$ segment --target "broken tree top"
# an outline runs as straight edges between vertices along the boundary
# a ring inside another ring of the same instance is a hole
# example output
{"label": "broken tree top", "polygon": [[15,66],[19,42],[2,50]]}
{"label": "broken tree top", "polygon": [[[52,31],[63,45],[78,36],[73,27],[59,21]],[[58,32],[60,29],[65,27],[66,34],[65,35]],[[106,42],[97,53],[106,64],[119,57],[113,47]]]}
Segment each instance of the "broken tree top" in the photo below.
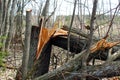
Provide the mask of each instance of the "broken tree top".
{"label": "broken tree top", "polygon": [[[58,23],[55,23],[53,27],[51,28],[53,29],[44,28],[46,27],[41,27],[40,31],[38,44],[37,49],[36,56],[36,60],[38,60],[43,49],[47,42],[52,38],[57,36],[61,36],[61,35],[63,36],[67,36],[68,35],[68,31],[58,28]],[[115,46],[120,43],[120,41],[116,42],[107,42],[106,39],[107,38],[99,40],[96,44],[95,42],[95,46],[94,44],[90,49],[90,52],[93,53],[99,50],[104,50],[109,48],[113,48],[111,47]]]}

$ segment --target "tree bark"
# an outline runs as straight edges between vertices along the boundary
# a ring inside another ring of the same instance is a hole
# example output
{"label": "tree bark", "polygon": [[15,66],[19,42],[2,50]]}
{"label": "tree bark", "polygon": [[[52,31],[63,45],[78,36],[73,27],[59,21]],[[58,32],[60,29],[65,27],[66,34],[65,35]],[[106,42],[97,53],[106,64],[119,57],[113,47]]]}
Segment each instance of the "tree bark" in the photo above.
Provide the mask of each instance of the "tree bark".
{"label": "tree bark", "polygon": [[78,54],[77,57],[76,57],[72,60],[65,64],[61,67],[57,69],[54,71],[52,71],[41,76],[34,79],[32,80],[65,80],[63,79],[68,80],[72,80],[76,78],[81,79],[83,77],[87,77],[88,79],[89,80],[93,80],[95,78],[98,80],[101,78],[109,77],[118,76],[120,75],[120,62],[118,61],[114,62],[110,62],[110,63],[98,66],[88,66],[87,69],[87,74],[85,73],[81,73],[82,70],[84,70],[84,67],[81,71],[81,67],[80,62],[82,57],[82,53],[83,55],[85,51],[82,51],[81,54]]}
{"label": "tree bark", "polygon": [[[0,0],[0,29],[2,26],[2,4],[3,6],[2,0]],[[1,28],[0,30],[0,35],[1,33]]]}
{"label": "tree bark", "polygon": [[[74,35],[70,35],[70,52],[73,52],[77,54],[79,53],[86,48],[87,44],[87,40],[85,39],[81,39]],[[67,50],[67,46],[68,42],[67,40],[67,36],[58,36],[53,38],[52,39],[52,44],[56,46],[60,47],[66,50]]]}
{"label": "tree bark", "polygon": [[30,37],[31,33],[31,13],[32,15],[31,10],[27,10],[29,11],[26,11],[26,25],[25,38],[24,45],[25,43],[23,53],[22,66],[22,80],[26,80],[28,69],[28,62],[29,58],[30,44],[30,39],[31,35]]}
{"label": "tree bark", "polygon": [[11,3],[10,5],[11,1],[12,0],[9,0],[6,8],[6,12],[3,22],[1,30],[1,35],[3,36],[7,36],[8,34],[9,24],[8,26],[9,22],[9,11],[10,7]]}
{"label": "tree bark", "polygon": [[4,22],[6,11],[6,2],[8,1],[4,0],[3,2],[2,11],[2,24]]}
{"label": "tree bark", "polygon": [[34,64],[35,56],[36,51],[38,44],[39,36],[38,38],[40,31],[40,27],[36,26],[32,26],[31,34],[32,32],[31,36],[30,47],[30,52],[28,65],[28,69],[31,70]]}
{"label": "tree bark", "polygon": [[[57,80],[62,79],[59,77],[62,77],[62,73],[65,72],[71,72],[75,70],[78,70],[81,66],[81,61],[82,57],[86,51],[85,49],[84,51],[83,51],[79,54],[73,59],[69,61],[61,67],[54,71],[47,73],[42,76],[35,79],[33,80],[56,80],[59,79]],[[46,76],[47,76],[47,77],[46,78]]]}
{"label": "tree bark", "polygon": [[[79,70],[81,66],[81,61],[83,57],[86,50],[85,50],[87,45],[86,43],[87,43],[87,40],[86,39],[80,39],[77,36],[74,35],[70,35],[70,44],[71,46],[70,46],[70,50],[71,52],[74,52],[79,55],[76,55],[76,57],[75,58],[64,65],[62,67],[52,72],[52,73],[47,73],[49,69],[49,64],[50,64],[50,53],[51,53],[51,45],[53,44],[53,45],[56,45],[57,46],[67,50],[67,37],[64,36],[58,36],[53,38],[51,38],[51,40],[46,44],[45,47],[44,47],[40,57],[38,61],[34,63],[35,56],[34,55],[35,55],[36,50],[35,50],[35,46],[32,51],[34,52],[31,54],[30,59],[29,61],[32,61],[32,64],[33,64],[31,71],[30,72],[32,74],[32,78],[35,78],[39,76],[41,76],[41,77],[39,80],[43,79],[44,80],[44,78],[47,80],[48,78],[46,76],[50,76],[51,78],[49,79],[54,80],[54,79],[59,79],[60,77],[64,77],[61,75],[62,71],[64,72],[65,70],[66,72],[72,72],[73,71]],[[98,51],[98,52],[92,53],[92,55],[90,56],[90,59],[88,61],[90,61],[91,60],[91,58],[96,58],[95,55],[98,55],[97,57],[98,59],[103,59],[103,60],[106,60],[107,59],[107,54],[108,54],[109,50],[105,50],[105,51]],[[120,46],[113,47],[113,53],[119,50],[118,49],[120,48]],[[36,37],[36,39],[33,39],[36,40],[36,42],[35,45],[37,45],[37,40],[38,38],[37,38],[37,35],[36,34],[34,38]],[[101,55],[100,57],[98,53],[99,52]],[[44,77],[42,77],[41,75],[43,75]],[[56,76],[60,76],[60,77],[56,77]],[[44,73],[46,76],[44,76]],[[47,74],[45,74],[46,72]],[[39,31],[38,31],[39,34]],[[33,33],[32,34],[34,35]],[[37,34],[37,33],[34,33]],[[103,57],[103,58],[100,58]],[[32,58],[31,57],[32,56]],[[56,74],[56,73],[58,73]],[[37,29],[36,29],[37,30]],[[35,32],[35,31],[34,32]],[[31,44],[32,45],[32,44]],[[32,48],[32,47],[31,48]],[[81,52],[82,51],[82,52]],[[81,53],[80,53],[81,52]],[[78,53],[79,53],[79,54]],[[102,55],[103,55],[103,56]],[[30,63],[31,64],[31,63]],[[30,76],[31,76],[31,75]]]}
{"label": "tree bark", "polygon": [[33,75],[34,78],[42,75],[48,72],[49,70],[50,59],[51,51],[52,46],[51,41],[48,41],[48,42],[44,47],[41,53],[40,57],[35,63],[34,68],[33,66],[34,69],[34,73],[33,71],[34,77]]}
{"label": "tree bark", "polygon": [[[65,36],[56,36],[58,37],[51,38],[51,40],[47,43],[43,49],[42,53],[39,59],[33,67],[32,71],[29,73],[33,73],[34,74],[33,76],[34,78],[39,76],[43,75],[48,72],[50,59],[51,47],[52,44],[56,46],[60,47],[67,50],[67,37]],[[58,73],[59,75],[59,72],[64,71],[66,71],[70,72],[76,70],[78,70],[81,66],[81,61],[85,52],[85,51],[87,44],[86,45],[87,41],[86,39],[80,39],[76,36],[74,35],[70,35],[70,51],[75,53],[79,55],[75,55],[78,57],[76,57],[71,61],[70,61],[61,68],[56,71],[51,74],[51,77],[53,73],[53,75],[53,76],[57,76],[54,73]],[[93,53],[91,53],[88,59],[88,63],[92,58],[95,58],[105,60],[107,59],[107,54],[108,56],[109,49],[104,50],[106,51],[100,51]],[[120,47],[120,46],[115,46],[117,47],[113,47],[113,53],[117,51],[118,51],[118,50]],[[31,56],[35,57],[32,55],[36,55],[33,53]],[[29,59],[33,59],[35,58],[31,58]],[[51,79],[55,79],[57,78],[53,78]],[[60,76],[62,76],[61,74]]]}
{"label": "tree bark", "polygon": [[46,0],[46,3],[45,4],[41,15],[46,19],[47,15],[48,15],[49,9],[50,0]]}
{"label": "tree bark", "polygon": [[8,32],[7,38],[5,44],[5,49],[8,50],[10,45],[11,40],[14,32],[14,14],[16,2],[16,0],[12,0],[12,4],[10,13],[9,22],[9,27],[10,25]]}
{"label": "tree bark", "polygon": [[120,62],[118,61],[114,61],[116,62],[112,62],[101,65],[95,66],[87,66],[87,70],[88,74],[85,74],[81,72],[81,69],[80,71],[68,72],[64,73],[66,74],[67,73],[66,80],[72,80],[76,78],[76,79],[80,79],[84,76],[87,77],[87,80],[99,80],[103,78],[108,78],[116,76],[119,76],[120,74]]}
{"label": "tree bark", "polygon": [[[74,35],[71,35],[70,38],[70,52],[74,52],[76,54],[80,53],[81,51],[86,49],[88,45],[87,42],[89,40],[83,39],[81,39]],[[107,60],[108,55],[109,53],[109,49],[105,49],[104,51],[97,51],[93,53],[90,53],[88,59],[87,58],[87,63],[89,63],[92,59]],[[60,47],[66,50],[67,50],[67,37],[63,36],[56,36],[58,37],[54,37],[52,40],[52,44],[56,46]],[[113,54],[119,50],[120,48],[120,46],[118,45],[116,46],[114,46],[112,50],[112,53],[110,54]],[[119,56],[118,58],[114,59],[116,60],[120,60]]]}
{"label": "tree bark", "polygon": [[72,17],[71,21],[68,32],[68,40],[67,44],[68,42],[67,47],[67,52],[66,57],[67,55],[66,62],[69,60],[69,56],[70,46],[70,37],[71,29],[72,27],[75,14],[76,7],[77,1],[78,0],[75,0],[74,3],[74,5]]}
{"label": "tree bark", "polygon": [[[88,39],[89,37],[89,35],[83,32],[76,28],[72,27],[71,30],[71,32],[79,35],[83,37]],[[63,29],[68,31],[69,29],[69,27],[65,25],[64,27],[63,25]],[[93,35],[93,40],[96,41],[100,40],[94,36]]]}

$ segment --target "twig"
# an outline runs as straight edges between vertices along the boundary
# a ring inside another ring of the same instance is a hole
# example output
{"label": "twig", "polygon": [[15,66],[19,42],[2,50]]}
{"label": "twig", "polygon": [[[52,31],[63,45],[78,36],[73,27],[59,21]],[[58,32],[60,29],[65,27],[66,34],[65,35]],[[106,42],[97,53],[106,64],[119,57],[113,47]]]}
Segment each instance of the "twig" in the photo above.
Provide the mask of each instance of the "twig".
{"label": "twig", "polygon": [[71,21],[69,30],[68,31],[68,46],[67,44],[68,48],[67,54],[66,63],[68,61],[68,57],[70,49],[69,45],[70,46],[69,42],[70,44],[70,34],[73,22],[74,19],[76,6],[77,0],[75,0],[74,6],[73,13]]}
{"label": "twig", "polygon": [[54,10],[51,14],[51,16],[50,14],[46,20],[45,20],[44,24],[46,24],[46,23],[55,12],[55,11],[57,7],[57,5],[54,9]]}
{"label": "twig", "polygon": [[119,9],[120,4],[120,2],[117,6],[113,16],[109,25],[108,31],[107,32],[105,36],[105,37],[108,36],[110,30],[112,26],[114,18],[115,18],[115,14],[116,14],[118,7]]}

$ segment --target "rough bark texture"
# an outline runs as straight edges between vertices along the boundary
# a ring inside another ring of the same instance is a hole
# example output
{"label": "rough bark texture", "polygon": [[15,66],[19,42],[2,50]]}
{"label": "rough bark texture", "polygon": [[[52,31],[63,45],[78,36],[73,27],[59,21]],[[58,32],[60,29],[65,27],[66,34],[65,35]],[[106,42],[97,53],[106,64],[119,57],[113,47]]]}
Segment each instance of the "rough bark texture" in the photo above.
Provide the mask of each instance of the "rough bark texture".
{"label": "rough bark texture", "polygon": [[[89,55],[88,59],[87,60],[88,63],[91,59],[93,59],[106,60],[108,59],[109,49],[105,49],[104,51],[97,51]],[[113,54],[119,50],[120,48],[119,44],[118,46],[114,46],[112,50],[112,53],[110,54]],[[120,60],[120,57],[119,57],[115,59],[115,61],[118,60]]]}
{"label": "rough bark texture", "polygon": [[[70,52],[73,52],[77,54],[81,52],[82,50],[86,49],[86,48],[88,44],[87,45],[87,40],[85,39],[81,39],[74,35],[71,35],[70,38]],[[109,49],[105,49],[104,51],[97,51],[93,53],[90,54],[87,60],[87,63],[91,61],[93,59],[107,60],[108,55],[109,51]],[[67,38],[62,36],[58,36],[52,39],[52,44],[56,46],[60,47],[66,50],[67,50]],[[112,54],[113,54],[120,49],[120,46],[114,46],[112,50]],[[119,60],[119,58],[115,59],[118,60]]]}
{"label": "rough bark texture", "polygon": [[40,31],[42,26],[43,20],[43,18],[41,18],[39,24],[39,26],[32,26],[31,34],[32,32],[31,36],[30,49],[29,62],[28,67],[30,71],[31,69],[34,65],[35,56],[37,55],[35,55],[37,50],[39,37]]}
{"label": "rough bark texture", "polygon": [[68,74],[66,78],[66,80],[72,80],[76,78],[76,79],[80,79],[84,76],[87,77],[87,80],[99,80],[106,77],[106,78],[110,77],[119,76],[120,74],[120,62],[118,61],[114,61],[116,62],[111,62],[106,64],[95,66],[88,66],[87,69],[87,74],[81,73],[81,70],[68,73],[69,72],[65,72]]}
{"label": "rough bark texture", "polygon": [[65,64],[61,67],[54,71],[44,74],[44,75],[34,79],[35,80],[65,80],[63,79],[68,80],[72,80],[78,78],[76,79],[81,79],[83,77],[87,77],[88,79],[89,80],[97,79],[98,80],[101,78],[108,77],[119,76],[120,74],[120,65],[119,61],[117,62],[111,62],[107,64],[99,66],[88,66],[87,69],[87,75],[86,73],[82,73],[80,72],[84,70],[83,67],[81,71],[81,64],[80,62],[85,51],[82,51],[81,54],[79,54],[72,60]]}
{"label": "rough bark texture", "polygon": [[16,0],[12,0],[12,4],[10,13],[9,22],[9,27],[10,25],[8,32],[7,38],[5,44],[5,49],[8,50],[10,45],[11,40],[13,35],[14,29],[14,14],[16,2]]}
{"label": "rough bark texture", "polygon": [[50,0],[46,0],[46,2],[41,15],[44,16],[45,20],[48,14],[49,10],[49,8]]}
{"label": "rough bark texture", "polygon": [[34,63],[36,50],[38,45],[38,41],[39,37],[38,38],[40,31],[40,27],[36,26],[32,26],[31,34],[32,32],[31,37],[30,46],[30,50],[29,61],[28,66],[29,70],[33,67]]}
{"label": "rough bark texture", "polygon": [[[0,0],[0,29],[2,26],[2,4],[3,6],[2,0]],[[1,28],[0,30],[0,35],[1,33]]]}
{"label": "rough bark texture", "polygon": [[[79,35],[83,37],[88,39],[89,38],[87,33],[86,35],[83,31],[80,31],[79,29],[72,27],[71,30],[71,32]],[[65,25],[64,24],[63,29],[68,31],[69,29],[69,27]],[[100,40],[94,36],[93,35],[93,40],[96,41]]]}
{"label": "rough bark texture", "polygon": [[[81,61],[85,52],[85,51],[87,44],[86,45],[87,41],[86,39],[81,39],[76,36],[72,35],[70,37],[70,51],[72,52],[76,52],[74,53],[78,54],[74,59],[70,61],[60,68],[50,73],[47,73],[49,68],[50,57],[51,47],[52,44],[67,50],[67,37],[63,36],[58,36],[51,39],[52,40],[48,42],[43,49],[42,53],[38,61],[37,60],[37,64],[33,67],[35,68],[34,71],[35,71],[34,73],[34,77],[36,77],[41,76],[42,77],[36,79],[38,80],[42,80],[40,79],[47,80],[48,80],[48,76],[50,76],[49,79],[51,80],[56,79],[54,80],[59,79],[61,79],[61,77],[63,78],[62,74],[61,73],[65,71],[66,72],[70,72],[75,71],[80,69],[81,65]],[[92,58],[106,60],[107,58],[107,54],[108,56],[109,49],[104,50],[106,51],[100,51],[90,54],[89,58],[90,57],[89,59],[88,57],[88,63]],[[118,51],[118,50],[120,47],[120,46],[115,46],[117,47],[113,47],[113,53],[117,51]],[[45,75],[43,75],[44,73]],[[40,75],[42,75],[44,76],[42,76]],[[45,74],[46,73],[48,74]]]}
{"label": "rough bark texture", "polygon": [[48,42],[44,47],[41,53],[39,60],[38,59],[35,63],[35,67],[34,65],[35,68],[33,74],[34,72],[34,77],[37,77],[46,73],[49,71],[50,58],[51,52],[51,48],[52,46],[51,41],[48,41]]}
{"label": "rough bark texture", "polygon": [[[75,58],[71,60],[67,63],[65,64],[61,67],[54,71],[47,73],[42,76],[35,79],[33,80],[49,80],[47,79],[52,80],[58,80],[56,79],[61,80],[61,77],[63,77],[62,74],[64,72],[71,72],[80,68],[81,66],[81,61],[82,57],[86,51],[87,50],[85,50],[80,53],[82,54],[78,54]],[[65,74],[64,73],[64,75],[65,75]]]}
{"label": "rough bark texture", "polygon": [[[68,77],[68,79],[69,80],[71,76],[67,73],[65,72],[72,72],[77,71],[81,69],[81,61],[83,57],[86,50],[87,43],[87,39],[83,39],[79,38],[75,35],[70,35],[70,51],[75,53],[77,54],[75,58],[64,65],[58,69],[52,72],[48,73],[47,73],[49,69],[50,60],[51,46],[52,44],[67,50],[67,36],[59,36],[52,38],[51,39],[45,46],[43,49],[43,50],[39,59],[35,63],[35,65],[32,64],[34,63],[34,57],[36,50],[35,51],[37,44],[39,31],[40,30],[36,30],[39,28],[36,28],[34,32],[33,30],[32,36],[33,34],[34,36],[35,37],[31,38],[37,42],[32,42],[32,44],[30,45],[34,45],[36,46],[31,46],[31,48],[33,48],[33,49],[30,55],[32,56],[29,56],[33,58],[30,58],[30,61],[33,61],[29,63],[34,66],[30,66],[33,67],[33,71],[32,74],[34,79],[35,77],[35,80],[54,80],[58,79],[59,80],[63,79],[63,76]],[[98,51],[94,53],[90,54],[89,58],[88,59],[88,63],[92,58],[106,60],[108,55],[109,49],[104,50],[106,51]],[[113,53],[119,50],[120,48],[120,46],[116,46],[112,48],[114,49],[113,50],[112,53]],[[87,77],[91,78],[92,77],[88,75]],[[75,75],[76,76],[79,78],[79,76]],[[70,79],[72,79],[76,77],[74,77]],[[37,33],[36,31],[37,31],[38,31]],[[90,70],[89,68],[88,70]],[[92,68],[91,70],[93,70]],[[42,75],[44,76],[41,76]],[[42,77],[39,77],[40,76]],[[36,78],[37,77],[39,78]]]}
{"label": "rough bark texture", "polygon": [[[70,35],[70,52],[73,52],[77,54],[78,53],[79,53],[86,48],[87,44],[86,45],[87,40],[85,39],[81,39],[76,36],[72,35]],[[56,36],[58,37],[54,37],[52,40],[52,44],[56,46],[60,47],[66,50],[67,50],[67,43],[68,45],[67,37],[63,36]]]}
{"label": "rough bark texture", "polygon": [[24,44],[23,54],[22,65],[22,80],[26,80],[28,69],[29,53],[30,49],[30,44],[31,30],[31,17],[32,13],[31,10],[27,10],[29,11],[26,11],[26,25],[25,38],[24,42],[25,46]]}

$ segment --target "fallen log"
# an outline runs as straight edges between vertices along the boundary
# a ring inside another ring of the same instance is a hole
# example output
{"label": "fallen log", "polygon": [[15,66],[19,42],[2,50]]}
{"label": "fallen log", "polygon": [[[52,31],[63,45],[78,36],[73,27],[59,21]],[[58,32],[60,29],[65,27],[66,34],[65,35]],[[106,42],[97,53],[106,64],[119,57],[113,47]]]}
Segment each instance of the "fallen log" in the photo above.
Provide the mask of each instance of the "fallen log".
{"label": "fallen log", "polygon": [[[73,52],[77,54],[78,53],[79,53],[86,48],[87,44],[87,40],[86,39],[82,39],[74,35],[70,35],[70,52]],[[52,44],[56,46],[60,47],[66,50],[67,50],[67,49],[68,45],[67,47],[68,42],[67,38],[68,40],[67,36],[57,36],[53,38],[52,39]]]}
{"label": "fallen log", "polygon": [[[81,62],[80,64],[82,57],[86,51],[85,50],[83,51],[79,54],[73,59],[67,63],[63,65],[63,66],[59,68],[54,71],[47,73],[37,78],[33,79],[34,80],[65,80],[63,79],[67,80],[71,80],[77,77],[78,78],[82,78],[83,76],[86,77],[90,77],[88,78],[93,77],[100,79],[99,78],[109,77],[118,76],[120,75],[120,63],[119,61],[115,62],[111,62],[107,64],[99,66],[88,66],[87,69],[87,74],[81,72],[85,69],[83,68],[81,68]],[[72,74],[72,72],[75,73],[77,74]],[[77,72],[73,72],[75,71],[77,70]],[[93,80],[93,79],[94,78],[90,79]]]}
{"label": "fallen log", "polygon": [[[86,49],[86,48],[88,44],[87,45],[87,40],[85,39],[81,39],[78,37],[74,35],[70,35],[70,52],[73,52],[77,54],[81,52],[82,50]],[[102,51],[102,50],[97,51],[93,53],[90,53],[89,58],[88,56],[87,63],[89,63],[92,59],[107,60],[108,55],[109,53],[109,49],[105,49],[105,50]],[[61,36],[57,36],[58,37],[54,37],[52,40],[52,44],[56,46],[60,47],[66,50],[67,50],[67,45],[68,41],[67,43],[67,37]],[[114,46],[112,50],[112,54],[114,54],[116,52],[120,49],[120,46],[118,45],[116,46]],[[120,58],[115,59],[118,60],[120,60]]]}
{"label": "fallen log", "polygon": [[[67,74],[66,80],[73,80],[75,78],[80,79],[84,76],[85,78],[86,76],[88,80],[99,80],[103,78],[108,78],[116,76],[120,76],[120,62],[118,61],[114,61],[116,62],[112,62],[101,65],[95,66],[87,66],[87,75],[86,73],[82,73],[81,70],[77,71],[72,72],[68,73],[70,72],[66,72]],[[82,70],[86,70],[84,68]]]}

